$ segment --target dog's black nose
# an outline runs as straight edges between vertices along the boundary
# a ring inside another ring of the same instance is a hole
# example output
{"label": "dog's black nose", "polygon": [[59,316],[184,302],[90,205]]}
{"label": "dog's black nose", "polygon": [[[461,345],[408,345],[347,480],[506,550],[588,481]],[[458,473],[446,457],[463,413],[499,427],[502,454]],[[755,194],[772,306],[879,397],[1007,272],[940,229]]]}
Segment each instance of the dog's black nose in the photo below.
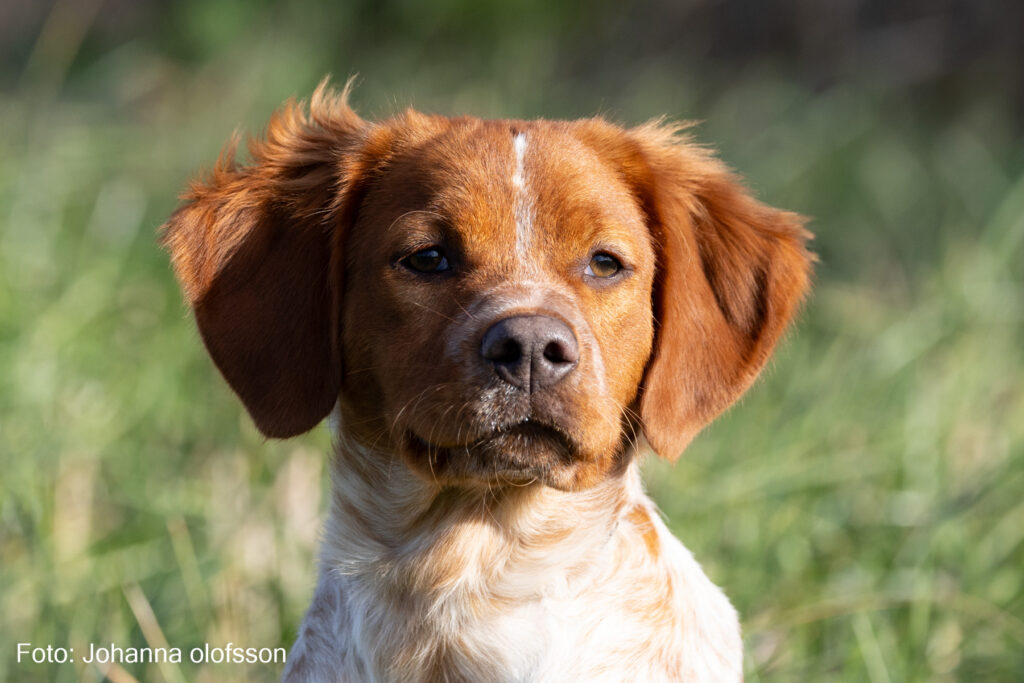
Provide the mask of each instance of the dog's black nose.
{"label": "dog's black nose", "polygon": [[500,378],[516,387],[529,391],[550,387],[560,381],[576,367],[579,358],[578,343],[574,333],[565,323],[552,317],[541,315],[527,315],[507,318],[494,323],[484,334],[481,345],[481,357],[489,363]]}

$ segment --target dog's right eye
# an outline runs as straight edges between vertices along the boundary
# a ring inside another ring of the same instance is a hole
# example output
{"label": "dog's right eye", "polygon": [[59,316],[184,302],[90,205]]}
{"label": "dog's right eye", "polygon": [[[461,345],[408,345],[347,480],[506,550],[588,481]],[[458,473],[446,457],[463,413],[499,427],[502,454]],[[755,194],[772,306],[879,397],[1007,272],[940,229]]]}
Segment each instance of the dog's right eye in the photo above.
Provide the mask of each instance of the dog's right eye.
{"label": "dog's right eye", "polygon": [[604,279],[612,278],[622,270],[622,265],[619,260],[609,254],[603,252],[599,252],[593,256],[586,268],[585,274],[594,277]]}
{"label": "dog's right eye", "polygon": [[428,274],[445,272],[451,268],[449,262],[443,251],[434,247],[430,247],[416,252],[401,260],[400,263],[407,268],[416,272]]}

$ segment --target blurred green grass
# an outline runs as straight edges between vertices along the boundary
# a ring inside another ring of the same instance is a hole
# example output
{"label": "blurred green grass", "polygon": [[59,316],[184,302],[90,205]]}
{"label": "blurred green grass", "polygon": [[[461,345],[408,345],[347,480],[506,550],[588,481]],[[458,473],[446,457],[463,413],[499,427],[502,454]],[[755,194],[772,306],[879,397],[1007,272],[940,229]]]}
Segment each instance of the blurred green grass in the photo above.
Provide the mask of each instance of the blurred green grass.
{"label": "blurred green grass", "polygon": [[[452,0],[427,13],[410,5],[301,5],[303,12],[223,0],[185,3],[159,17],[169,25],[135,36],[100,31],[76,3],[58,4],[0,99],[0,287],[0,681],[101,680],[95,667],[16,664],[15,641],[83,647],[88,643],[202,645],[289,646],[311,593],[328,439],[323,429],[290,442],[264,442],[209,363],[154,236],[188,177],[212,160],[235,127],[257,132],[273,108],[290,95],[306,95],[325,72],[362,74],[353,102],[369,117],[409,104],[440,113],[564,117],[601,113],[628,124],[661,114],[704,120],[696,134],[746,176],[765,201],[811,215],[820,263],[813,297],[767,373],[742,402],[700,436],[677,464],[647,463],[649,487],[679,535],[735,603],[744,618],[748,681],[1020,680],[1024,674],[1024,142],[1011,105],[985,82],[950,101],[867,77],[812,87],[770,58],[735,69],[711,60],[682,69],[664,54],[612,55],[603,66],[564,57],[597,30],[604,36],[627,20],[605,3],[586,16],[535,1],[488,11]],[[274,680],[275,669],[184,665],[127,667],[137,680]]]}

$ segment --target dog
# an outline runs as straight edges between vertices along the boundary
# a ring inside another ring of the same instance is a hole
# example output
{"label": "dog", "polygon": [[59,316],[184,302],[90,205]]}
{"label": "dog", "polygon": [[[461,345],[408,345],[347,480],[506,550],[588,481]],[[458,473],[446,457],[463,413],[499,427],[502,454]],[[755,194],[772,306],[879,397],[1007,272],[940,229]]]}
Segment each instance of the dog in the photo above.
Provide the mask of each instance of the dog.
{"label": "dog", "polygon": [[637,464],[648,450],[674,461],[700,429],[736,400],[758,375],[808,290],[813,259],[801,216],[760,204],[714,154],[690,140],[683,125],[658,121],[628,129],[598,118],[569,121],[452,119],[408,110],[376,123],[363,120],[348,105],[349,86],[339,93],[323,82],[308,103],[290,100],[272,117],[263,137],[249,141],[249,161],[236,161],[234,140],[163,227],[162,238],[210,356],[266,437],[287,438],[308,431],[328,415],[336,443],[330,466],[333,490],[322,545],[318,585],[283,672],[286,681],[731,681],[742,679],[742,647],[737,613],[681,543],[672,536],[642,487]]}

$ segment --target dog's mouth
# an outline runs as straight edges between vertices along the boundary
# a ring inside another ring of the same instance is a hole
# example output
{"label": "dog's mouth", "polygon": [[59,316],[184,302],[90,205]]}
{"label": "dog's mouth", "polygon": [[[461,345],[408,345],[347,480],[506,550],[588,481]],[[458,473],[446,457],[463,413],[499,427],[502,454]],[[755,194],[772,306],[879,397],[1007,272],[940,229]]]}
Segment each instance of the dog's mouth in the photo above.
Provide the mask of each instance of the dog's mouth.
{"label": "dog's mouth", "polygon": [[417,463],[437,479],[468,479],[523,484],[538,480],[548,482],[560,467],[569,465],[579,459],[579,449],[572,437],[559,427],[531,419],[496,430],[469,443],[453,446],[434,444],[411,431],[406,434],[407,450]]}

